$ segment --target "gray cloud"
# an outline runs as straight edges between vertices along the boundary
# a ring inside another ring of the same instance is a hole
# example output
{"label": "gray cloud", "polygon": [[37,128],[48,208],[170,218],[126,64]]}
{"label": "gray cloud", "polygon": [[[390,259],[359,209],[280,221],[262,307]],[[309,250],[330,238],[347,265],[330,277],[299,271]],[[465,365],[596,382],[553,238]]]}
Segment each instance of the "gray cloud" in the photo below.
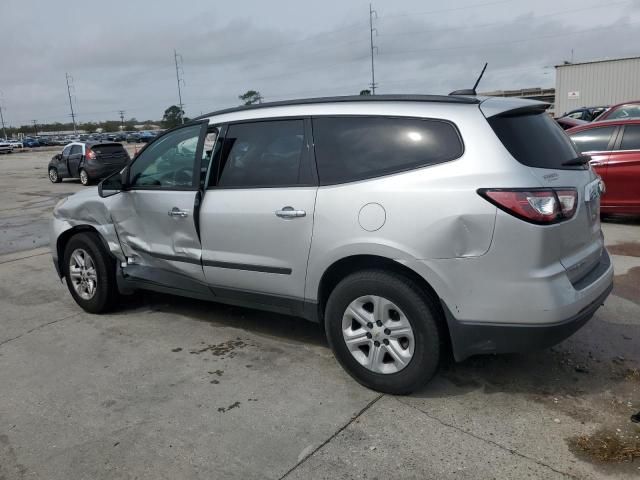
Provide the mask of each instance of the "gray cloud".
{"label": "gray cloud", "polygon": [[[2,7],[3,25],[0,42],[10,55],[3,55],[0,83],[7,120],[14,125],[37,119],[43,122],[68,120],[65,71],[74,75],[76,106],[81,121],[115,118],[119,108],[138,118],[160,118],[165,107],[177,101],[173,55],[174,47],[184,56],[184,99],[188,116],[237,104],[237,95],[251,88],[260,90],[268,101],[296,97],[358,93],[370,80],[368,3],[327,0],[318,4],[283,0],[267,2],[238,1],[231,5],[201,0],[180,3],[160,0],[150,3],[115,1],[100,9],[79,0],[58,3],[8,0]],[[553,65],[570,58],[572,48],[577,61],[639,54],[631,39],[640,35],[640,8],[636,1],[588,2],[578,0],[500,1],[479,0],[433,6],[417,0],[378,1],[376,76],[380,93],[405,92],[444,93],[471,85],[485,60],[490,65],[481,86],[482,90],[554,85]]]}

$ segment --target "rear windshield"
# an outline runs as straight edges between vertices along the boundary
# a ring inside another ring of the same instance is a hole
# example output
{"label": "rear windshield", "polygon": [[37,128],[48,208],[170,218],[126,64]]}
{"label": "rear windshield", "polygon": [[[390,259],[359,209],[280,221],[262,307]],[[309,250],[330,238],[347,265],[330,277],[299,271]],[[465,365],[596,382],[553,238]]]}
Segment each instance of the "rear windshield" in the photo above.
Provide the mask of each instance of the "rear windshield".
{"label": "rear windshield", "polygon": [[121,144],[116,143],[114,144],[100,144],[94,145],[90,148],[99,156],[128,156],[127,152]]}
{"label": "rear windshield", "polygon": [[562,166],[563,163],[576,158],[578,154],[571,141],[558,124],[546,113],[530,113],[532,114],[497,116],[489,118],[488,121],[494,131],[505,147],[518,162],[530,167],[550,169],[579,169],[581,166]]}

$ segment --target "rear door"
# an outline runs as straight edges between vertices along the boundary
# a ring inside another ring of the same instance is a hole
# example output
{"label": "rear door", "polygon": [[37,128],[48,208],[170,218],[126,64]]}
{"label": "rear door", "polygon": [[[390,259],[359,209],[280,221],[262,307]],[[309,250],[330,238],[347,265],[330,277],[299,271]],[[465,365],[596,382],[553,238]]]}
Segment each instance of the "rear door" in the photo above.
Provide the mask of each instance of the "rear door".
{"label": "rear door", "polygon": [[83,150],[83,146],[78,144],[73,144],[71,148],[70,152],[67,158],[67,168],[70,176],[75,177],[79,177],[79,166],[84,154]]}
{"label": "rear door", "polygon": [[206,122],[185,126],[171,131],[146,148],[135,159],[129,169],[129,185],[126,191],[112,197],[110,209],[119,240],[128,262],[124,272],[137,279],[169,286],[175,289],[195,290],[201,287],[206,291],[201,263],[201,248],[197,220],[200,191],[200,165],[202,138],[206,132]]}
{"label": "rear door", "polygon": [[640,213],[640,124],[628,124],[621,127],[621,133],[608,161],[606,181],[607,190],[604,197],[607,203],[614,209],[624,211],[628,213]]}
{"label": "rear door", "polygon": [[287,309],[303,300],[307,263],[311,241],[317,185],[311,159],[310,132],[310,121],[300,118],[234,123],[227,126],[221,150],[214,162],[214,169],[203,202],[201,213],[203,262],[206,279],[218,296],[229,298],[242,298],[259,303],[287,305]]}

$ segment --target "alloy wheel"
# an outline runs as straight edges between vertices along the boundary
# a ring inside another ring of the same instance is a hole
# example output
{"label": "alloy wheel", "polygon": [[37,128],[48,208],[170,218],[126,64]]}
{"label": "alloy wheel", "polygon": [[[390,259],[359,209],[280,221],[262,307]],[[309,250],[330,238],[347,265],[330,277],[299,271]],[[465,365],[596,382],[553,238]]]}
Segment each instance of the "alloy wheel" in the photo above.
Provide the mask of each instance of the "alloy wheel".
{"label": "alloy wheel", "polygon": [[52,169],[49,170],[49,175],[50,181],[55,183],[57,181],[58,177],[57,170],[56,170],[52,168]]}
{"label": "alloy wheel", "polygon": [[84,300],[90,300],[95,295],[97,288],[97,274],[94,260],[86,250],[78,248],[73,251],[70,257],[69,264],[69,275],[75,292]]}
{"label": "alloy wheel", "polygon": [[399,307],[384,297],[368,295],[357,298],[349,304],[343,315],[342,326],[343,337],[346,345],[351,354],[362,366],[375,373],[388,374],[396,373],[405,368],[412,359],[415,348],[414,332],[408,319]]}

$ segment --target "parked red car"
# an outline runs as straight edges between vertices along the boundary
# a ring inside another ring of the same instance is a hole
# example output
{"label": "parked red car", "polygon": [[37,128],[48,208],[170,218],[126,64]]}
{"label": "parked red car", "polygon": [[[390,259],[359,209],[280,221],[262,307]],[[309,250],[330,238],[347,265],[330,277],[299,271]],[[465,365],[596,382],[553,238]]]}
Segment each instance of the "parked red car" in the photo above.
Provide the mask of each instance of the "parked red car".
{"label": "parked red car", "polygon": [[597,117],[595,121],[611,120],[615,119],[620,120],[635,118],[640,118],[640,101],[631,101],[612,106]]}
{"label": "parked red car", "polygon": [[640,118],[625,120],[620,119],[614,120],[598,121],[572,128],[566,131],[580,152],[591,157],[591,165],[604,181],[606,190],[601,200],[601,213],[610,213],[640,214]]}

